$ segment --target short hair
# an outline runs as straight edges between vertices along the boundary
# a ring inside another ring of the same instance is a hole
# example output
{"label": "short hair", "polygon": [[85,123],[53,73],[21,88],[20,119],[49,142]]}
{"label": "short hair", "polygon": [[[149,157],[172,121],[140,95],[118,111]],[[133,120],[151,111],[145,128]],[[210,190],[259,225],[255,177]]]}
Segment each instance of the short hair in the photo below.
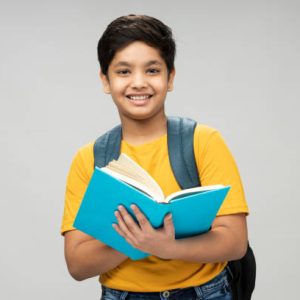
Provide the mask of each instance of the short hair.
{"label": "short hair", "polygon": [[99,40],[97,49],[98,57],[102,73],[106,75],[110,64],[114,57],[116,52],[124,48],[134,41],[141,41],[152,47],[153,47],[159,50],[160,54],[167,66],[168,74],[174,69],[174,62],[176,50],[176,45],[173,37],[171,28],[170,28],[158,19],[145,15],[137,15],[131,14],[127,16],[121,16],[110,23]]}

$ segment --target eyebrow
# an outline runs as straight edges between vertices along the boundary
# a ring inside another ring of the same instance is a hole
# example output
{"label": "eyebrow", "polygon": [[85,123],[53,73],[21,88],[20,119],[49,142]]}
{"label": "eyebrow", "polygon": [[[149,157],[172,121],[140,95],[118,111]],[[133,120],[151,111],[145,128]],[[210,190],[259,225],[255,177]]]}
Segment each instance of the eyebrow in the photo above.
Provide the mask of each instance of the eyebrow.
{"label": "eyebrow", "polygon": [[[148,61],[145,65],[145,67],[147,67],[151,65],[157,65],[162,66],[162,63],[157,60],[152,60]],[[131,64],[125,61],[121,61],[117,63],[112,67],[116,67],[125,66],[130,67],[131,65]]]}

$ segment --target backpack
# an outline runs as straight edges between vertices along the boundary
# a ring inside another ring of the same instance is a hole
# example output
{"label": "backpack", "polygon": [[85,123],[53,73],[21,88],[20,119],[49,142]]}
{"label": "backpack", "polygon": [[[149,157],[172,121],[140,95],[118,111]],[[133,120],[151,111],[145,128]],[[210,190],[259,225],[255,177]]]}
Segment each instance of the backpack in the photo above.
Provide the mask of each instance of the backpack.
{"label": "backpack", "polygon": [[[193,144],[194,136],[194,132],[197,122],[188,118],[174,117],[168,117],[167,122],[167,132],[168,150],[171,167],[175,177],[180,187],[184,189],[195,187],[201,185],[199,178],[197,166],[195,160]],[[250,300],[253,291],[255,287],[256,271],[256,261],[252,250],[248,242],[247,252],[244,257],[238,260],[228,262],[228,270],[231,276],[231,286],[234,300]],[[97,139],[94,145],[94,165],[100,168],[106,166],[112,159],[118,159],[120,152],[122,136],[122,129],[120,124]]]}

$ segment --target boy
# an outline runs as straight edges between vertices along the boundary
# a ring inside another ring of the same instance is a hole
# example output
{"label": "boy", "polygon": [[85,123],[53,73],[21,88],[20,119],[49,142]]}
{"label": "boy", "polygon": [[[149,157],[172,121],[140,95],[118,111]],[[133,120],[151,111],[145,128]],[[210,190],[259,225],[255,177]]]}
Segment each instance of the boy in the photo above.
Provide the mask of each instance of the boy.
{"label": "boy", "polygon": [[[116,215],[118,222],[114,227],[117,232],[136,248],[151,254],[145,259],[133,261],[117,251],[72,227],[73,223],[93,170],[93,143],[84,146],[77,153],[73,161],[67,181],[65,208],[61,232],[65,238],[65,257],[70,274],[77,280],[82,280],[99,275],[102,288],[102,299],[232,299],[226,262],[241,258],[245,253],[247,245],[247,236],[246,215],[248,211],[238,171],[234,161],[220,134],[215,129],[198,124],[194,136],[194,148],[196,161],[202,185],[221,184],[230,185],[231,189],[216,218],[209,233],[193,237],[175,240],[172,219],[170,215],[165,218],[163,228],[154,229],[137,207],[133,207],[138,223],[134,221],[124,208],[120,207]],[[172,90],[175,73],[174,63],[175,45],[170,28],[157,19],[148,16],[130,15],[116,19],[107,27],[98,44],[98,56],[101,68],[100,75],[103,85],[104,92],[110,94],[118,110],[122,127],[122,136],[121,151],[127,154],[152,175],[167,195],[180,189],[172,172],[168,158],[166,117],[164,107],[167,92]]]}

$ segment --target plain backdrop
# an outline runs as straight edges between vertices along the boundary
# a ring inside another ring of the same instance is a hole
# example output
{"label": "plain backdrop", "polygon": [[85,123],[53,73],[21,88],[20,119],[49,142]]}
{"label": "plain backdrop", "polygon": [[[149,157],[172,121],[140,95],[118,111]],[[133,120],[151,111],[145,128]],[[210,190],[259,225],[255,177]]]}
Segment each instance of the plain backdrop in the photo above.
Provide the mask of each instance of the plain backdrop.
{"label": "plain backdrop", "polygon": [[18,299],[100,299],[100,287],[96,277],[79,283],[70,277],[65,265],[60,227],[63,209],[66,178],[72,158],[79,147],[91,141],[119,122],[118,115],[110,97],[104,94],[98,78],[99,68],[96,53],[97,42],[109,22],[117,17],[131,13],[146,14],[159,18],[173,29],[177,45],[175,90],[167,95],[166,114],[186,116],[216,128],[222,133],[238,164],[251,213],[248,218],[250,240],[257,259],[257,284],[253,299],[296,299],[298,294],[300,229],[299,212],[299,134],[300,6],[299,1],[216,1],[82,1],[76,0],[54,1],[5,1],[1,0],[0,19],[0,100],[0,152],[1,199],[0,206],[1,251],[0,260],[0,299]]}

